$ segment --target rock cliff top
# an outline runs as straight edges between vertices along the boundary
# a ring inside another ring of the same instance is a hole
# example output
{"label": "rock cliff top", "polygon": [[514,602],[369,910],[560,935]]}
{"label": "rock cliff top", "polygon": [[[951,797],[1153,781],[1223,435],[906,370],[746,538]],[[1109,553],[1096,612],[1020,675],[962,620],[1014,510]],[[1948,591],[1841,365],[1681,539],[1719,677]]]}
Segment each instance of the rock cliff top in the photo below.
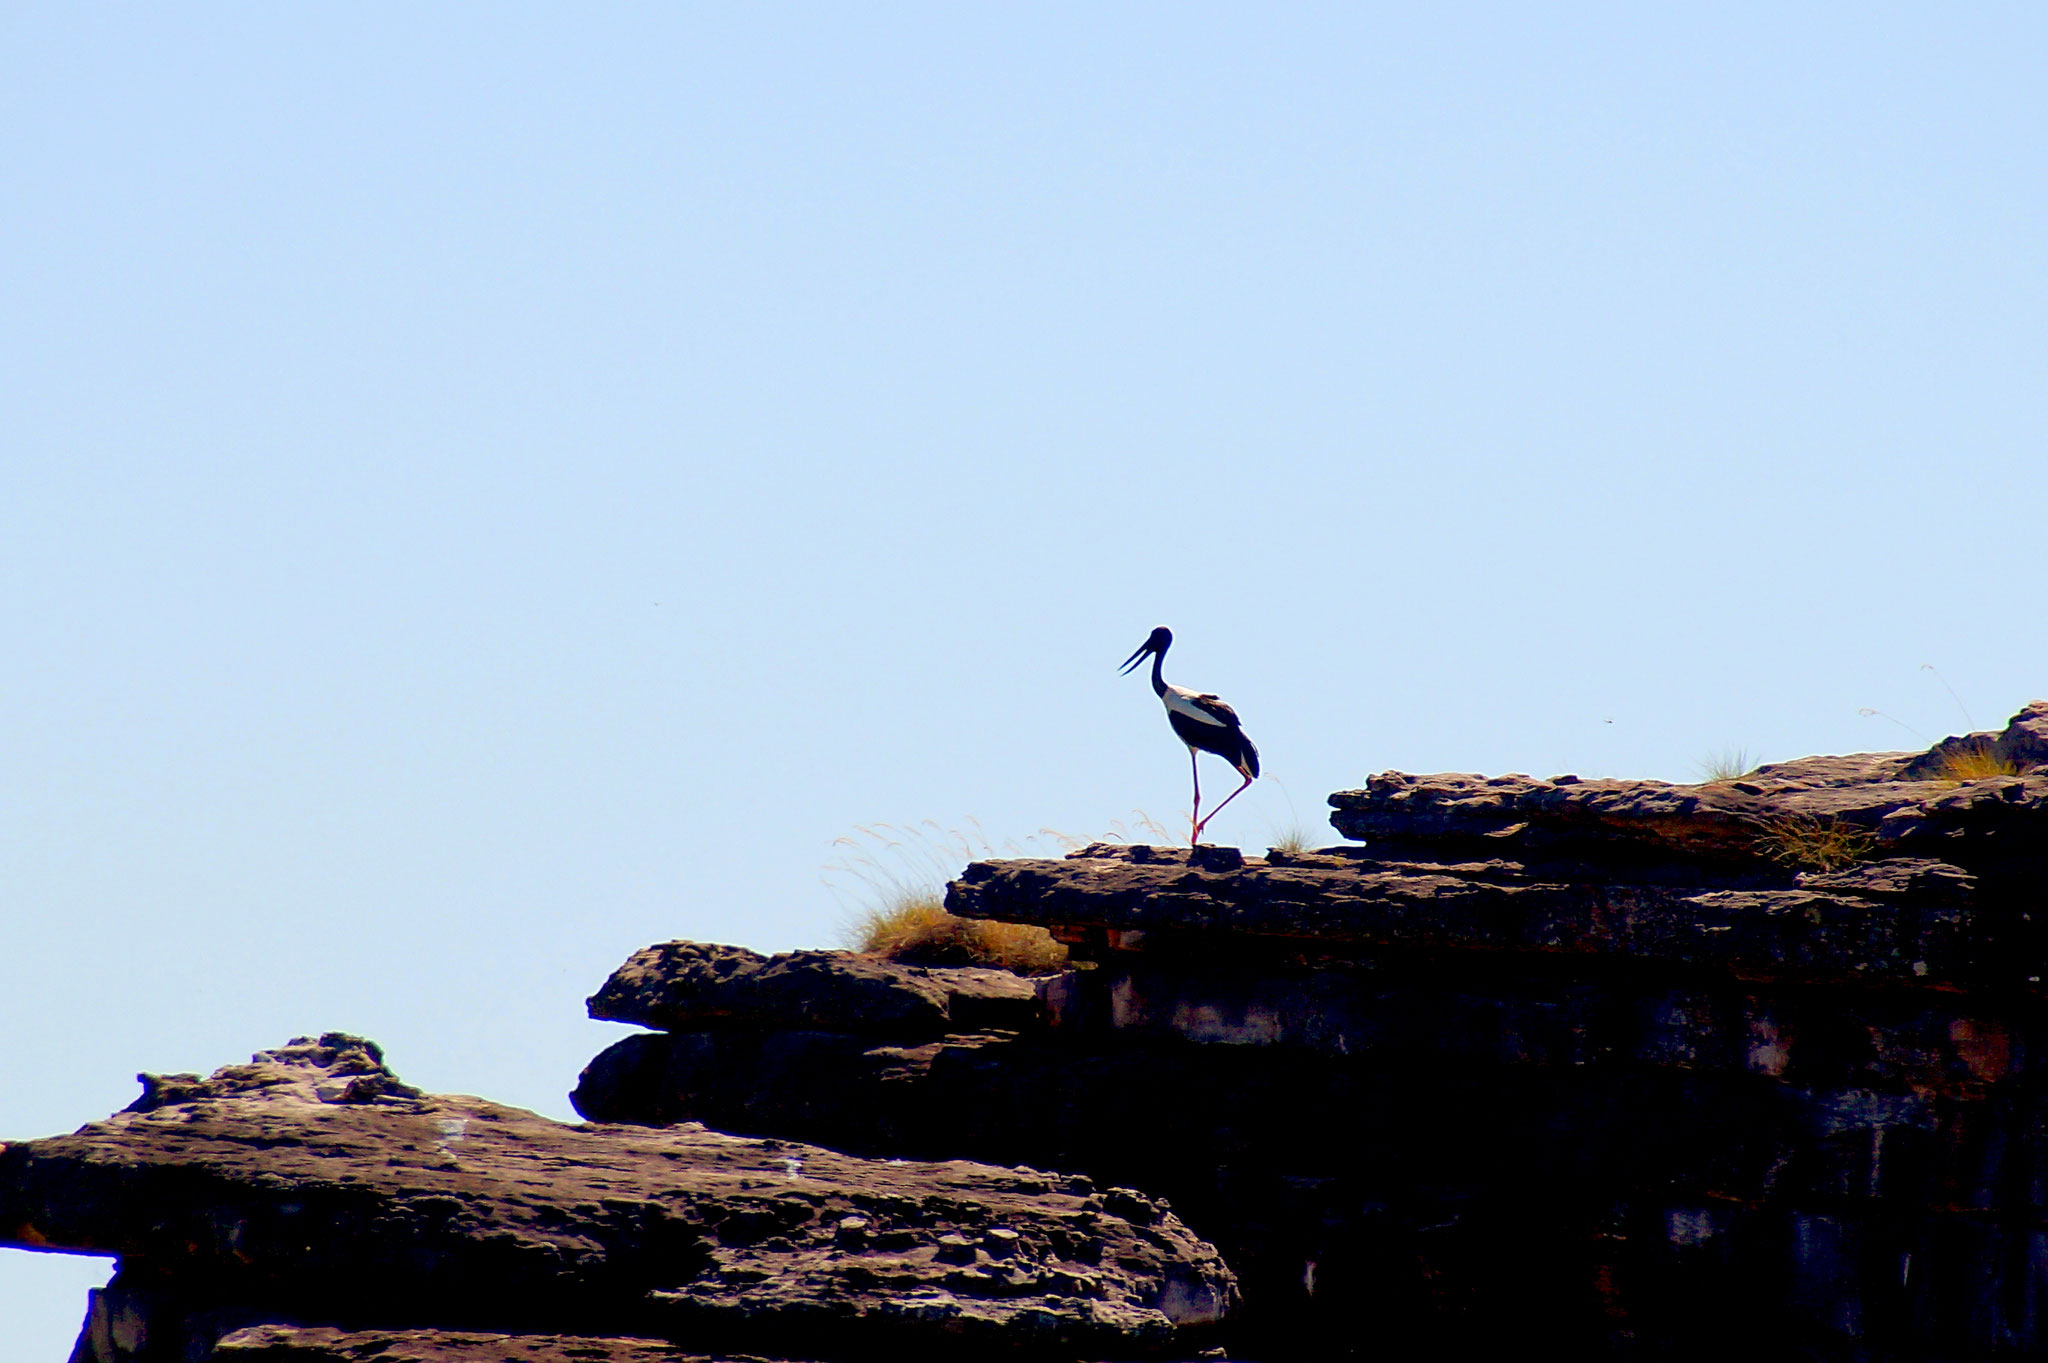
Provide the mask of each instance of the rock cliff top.
{"label": "rock cliff top", "polygon": [[[1385,947],[1625,958],[1728,969],[1749,977],[1859,980],[1947,988],[2000,981],[2038,986],[2043,942],[2025,897],[2048,876],[2048,767],[1966,781],[1927,778],[1929,754],[1868,754],[1768,765],[1738,780],[1702,783],[1388,773],[1330,797],[1333,826],[1364,845],[1248,858],[1231,848],[1174,849],[1099,843],[1062,858],[976,863],[948,891],[954,914],[1044,925],[1082,953],[1163,948],[1355,950]],[[1961,740],[2015,762],[2048,756],[2048,704],[2036,702],[2001,733]]]}

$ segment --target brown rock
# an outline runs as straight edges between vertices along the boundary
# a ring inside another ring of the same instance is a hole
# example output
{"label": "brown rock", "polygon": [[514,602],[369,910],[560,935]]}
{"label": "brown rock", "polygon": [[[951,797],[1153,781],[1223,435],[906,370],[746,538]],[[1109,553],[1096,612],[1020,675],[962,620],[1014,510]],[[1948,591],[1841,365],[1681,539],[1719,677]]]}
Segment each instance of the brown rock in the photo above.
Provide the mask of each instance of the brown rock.
{"label": "brown rock", "polygon": [[590,1017],[669,1030],[721,1023],[746,1024],[772,1019],[780,1026],[807,1025],[821,1030],[935,1037],[957,1028],[1026,1027],[1035,1019],[1035,993],[1030,982],[1007,971],[984,968],[916,966],[852,952],[806,951],[767,957],[739,947],[675,941],[637,951],[588,1002]]}
{"label": "brown rock", "polygon": [[209,1357],[222,1363],[723,1363],[658,1340],[552,1335],[519,1335],[433,1330],[347,1331],[326,1327],[263,1325],[238,1330],[222,1339]]}
{"label": "brown rock", "polygon": [[[1533,1349],[1575,1356],[1723,1357],[1782,1346],[1804,1356],[1981,1359],[2048,1349],[2032,1300],[2048,1177],[2048,1022],[2048,769],[1961,783],[1928,778],[1927,753],[1810,757],[1708,785],[1392,773],[1334,798],[1336,826],[1366,845],[1248,859],[1236,850],[1097,846],[1071,857],[974,865],[948,892],[953,913],[1047,926],[1084,967],[1038,981],[1046,1016],[1033,1031],[901,1039],[779,1026],[775,1019],[628,1038],[593,1061],[574,1096],[580,1111],[614,1121],[698,1121],[883,1155],[954,1155],[1071,1170],[1058,1183],[1141,1227],[1159,1194],[1227,1255],[1245,1290],[1229,1339],[1247,1358],[1507,1357]],[[992,1272],[1007,1244],[993,1227],[945,1243],[963,1273]]]}
{"label": "brown rock", "polygon": [[1844,978],[1935,984],[1967,975],[1986,957],[1964,909],[1971,879],[1961,872],[1937,873],[1915,860],[1916,873],[1945,892],[1901,904],[1891,901],[1907,872],[1847,876],[1801,885],[1795,871],[1757,869],[1719,876],[1621,858],[1608,867],[1516,860],[1511,846],[1489,861],[1383,861],[1354,850],[1289,857],[1284,865],[1249,858],[1240,870],[1218,873],[1199,870],[1174,851],[1097,845],[1063,859],[977,863],[948,889],[947,909],[959,915],[1039,924],[1083,944],[1091,932],[1103,938],[1097,949],[1159,949],[1168,941],[1266,949],[1479,951],[1657,960],[1790,978]]}
{"label": "brown rock", "polygon": [[1943,796],[1954,787],[1943,781],[1854,780],[1855,772],[1887,771],[1891,753],[1850,759],[1812,759],[1762,768],[1746,780],[1683,786],[1653,781],[1547,781],[1518,776],[1489,778],[1460,774],[1420,776],[1389,772],[1372,778],[1365,789],[1331,794],[1332,823],[1344,836],[1376,844],[1490,839],[1496,843],[1551,849],[1598,845],[1615,852],[1632,840],[1648,848],[1691,857],[1752,858],[1762,824],[1784,818],[1838,821],[1879,834],[1889,816]]}
{"label": "brown rock", "polygon": [[2030,703],[2014,716],[1996,742],[1994,749],[1998,756],[2024,771],[2029,769],[2048,765],[2048,701],[2037,700]]}
{"label": "brown rock", "polygon": [[[1152,1355],[1225,1314],[1235,1286],[1217,1254],[1174,1220],[1137,1227],[1036,1175],[966,1163],[874,1163],[811,1146],[735,1137],[693,1126],[660,1131],[565,1125],[475,1098],[420,1095],[396,1083],[369,1043],[332,1033],[275,1050],[201,1080],[158,1081],[137,1107],[69,1135],[0,1146],[0,1244],[123,1257],[108,1295],[135,1358],[192,1357],[235,1327],[287,1321],[353,1330],[435,1328],[517,1334],[565,1333],[666,1339],[707,1354],[734,1349],[789,1358],[983,1353],[1050,1358]],[[960,1263],[944,1242],[993,1224],[1015,1229],[1030,1248],[998,1274]],[[1069,1261],[1082,1227],[1107,1246],[1104,1260]],[[850,1216],[880,1228],[870,1242],[848,1245],[837,1229]]]}
{"label": "brown rock", "polygon": [[1947,762],[1959,757],[1993,757],[2008,763],[2020,773],[2048,765],[2048,701],[2034,700],[2015,714],[2003,731],[1988,731],[1943,738],[1925,753],[1914,756],[1899,769],[1900,780],[1943,779]]}

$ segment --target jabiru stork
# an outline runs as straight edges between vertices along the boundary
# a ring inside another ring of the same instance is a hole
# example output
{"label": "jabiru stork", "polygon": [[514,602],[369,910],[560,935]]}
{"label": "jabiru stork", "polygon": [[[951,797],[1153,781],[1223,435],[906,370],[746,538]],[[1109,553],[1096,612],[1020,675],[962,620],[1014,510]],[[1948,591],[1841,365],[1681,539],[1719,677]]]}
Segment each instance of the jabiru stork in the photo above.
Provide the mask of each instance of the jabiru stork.
{"label": "jabiru stork", "polygon": [[1210,813],[1211,819],[1257,778],[1260,770],[1258,750],[1242,730],[1235,710],[1213,694],[1198,693],[1167,683],[1162,676],[1164,658],[1174,639],[1170,630],[1163,626],[1154,629],[1144,643],[1122,664],[1119,675],[1128,675],[1149,654],[1152,658],[1152,686],[1164,706],[1172,729],[1189,749],[1194,789],[1190,845],[1195,846],[1207,821],[1201,817],[1198,752],[1205,751],[1224,758],[1243,778],[1243,783]]}

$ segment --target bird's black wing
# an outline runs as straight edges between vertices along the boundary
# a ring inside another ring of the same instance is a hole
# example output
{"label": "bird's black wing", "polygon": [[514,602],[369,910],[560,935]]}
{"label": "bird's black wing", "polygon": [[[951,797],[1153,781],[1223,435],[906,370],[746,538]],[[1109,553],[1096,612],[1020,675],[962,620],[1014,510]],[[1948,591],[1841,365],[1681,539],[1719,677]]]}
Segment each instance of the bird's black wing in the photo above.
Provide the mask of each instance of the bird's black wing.
{"label": "bird's black wing", "polygon": [[[1191,747],[1220,756],[1248,777],[1256,778],[1259,773],[1259,756],[1256,748],[1238,725],[1234,714],[1227,705],[1216,701],[1215,705],[1227,718],[1227,723],[1205,724],[1182,713],[1169,711],[1169,721],[1177,736]],[[1204,701],[1214,698],[1198,698]]]}
{"label": "bird's black wing", "polygon": [[1191,697],[1191,703],[1203,710],[1228,727],[1235,729],[1240,727],[1240,721],[1233,708],[1214,694],[1199,694]]}
{"label": "bird's black wing", "polygon": [[1239,744],[1239,751],[1235,763],[1241,771],[1253,779],[1260,775],[1260,760],[1258,751],[1250,739],[1240,729],[1235,731]]}

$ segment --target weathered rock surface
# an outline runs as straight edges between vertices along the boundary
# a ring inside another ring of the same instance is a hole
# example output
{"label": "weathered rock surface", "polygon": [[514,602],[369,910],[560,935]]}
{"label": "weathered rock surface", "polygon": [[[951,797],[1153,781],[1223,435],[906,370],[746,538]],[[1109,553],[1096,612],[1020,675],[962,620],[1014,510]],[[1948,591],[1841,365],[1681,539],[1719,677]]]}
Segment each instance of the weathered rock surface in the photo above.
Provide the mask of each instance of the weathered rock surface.
{"label": "weathered rock surface", "polygon": [[258,1054],[250,1065],[150,1081],[135,1107],[70,1135],[0,1146],[0,1244],[121,1256],[120,1272],[97,1297],[86,1361],[197,1359],[233,1329],[260,1324],[654,1338],[696,1350],[805,1359],[983,1356],[1085,1358],[1157,1355],[1225,1315],[1235,1288],[1218,1255],[1164,1212],[1133,1219],[1058,1176],[964,1163],[876,1163],[805,1145],[734,1137],[692,1126],[663,1130],[569,1126],[478,1099],[424,1095],[397,1083],[370,1042],[334,1034]]}
{"label": "weathered rock surface", "polygon": [[[2048,874],[2048,769],[1968,781],[1899,779],[1922,755],[1870,754],[1769,765],[1739,781],[1698,784],[1387,773],[1330,798],[1336,829],[1366,846],[1248,860],[1230,848],[1164,849],[1099,845],[1067,858],[973,865],[948,892],[952,913],[1046,926],[1084,953],[1138,944],[1131,934],[1173,933],[1181,951],[1228,942],[1228,949],[1487,951],[1593,956],[1730,970],[1749,978],[1886,981],[1932,988],[2038,983],[2048,943],[2032,909]],[[2048,730],[2048,705],[2036,703],[1993,740],[2024,757]]]}
{"label": "weathered rock surface", "polygon": [[591,1017],[667,1029],[725,1023],[753,1024],[772,1019],[778,1025],[807,1025],[825,1030],[934,1037],[957,1027],[1027,1026],[1035,1019],[1036,1005],[1032,984],[1006,971],[972,967],[924,967],[845,952],[805,951],[767,957],[740,947],[677,941],[646,948],[634,954],[587,1003]]}
{"label": "weathered rock surface", "polygon": [[2013,717],[2005,730],[1955,736],[1941,740],[1924,753],[1913,755],[1898,768],[1898,779],[1913,780],[1942,777],[1949,762],[1955,757],[1991,757],[2022,771],[2048,765],[2048,701],[2033,701]]}
{"label": "weathered rock surface", "polygon": [[[1620,852],[1628,846],[1752,862],[1787,825],[1838,825],[1869,835],[1881,852],[1993,865],[2017,857],[2036,875],[2048,843],[2048,702],[2034,702],[2017,714],[2004,732],[1945,740],[1926,754],[1890,753],[1811,758],[1764,766],[1738,780],[1682,785],[1651,781],[1582,780],[1569,776],[1546,781],[1520,776],[1383,774],[1362,789],[1332,794],[1333,824],[1345,836],[1377,844],[1469,842],[1511,845],[1529,854],[1563,854],[1580,845]],[[1956,747],[1995,754],[2020,769],[2020,774],[1960,782],[1940,778],[1943,759]]]}
{"label": "weathered rock surface", "polygon": [[1566,852],[1575,845],[1637,842],[1651,848],[1752,860],[1778,820],[1834,821],[1869,833],[1886,852],[1940,856],[1956,851],[1997,856],[2000,836],[2048,834],[2048,773],[1986,778],[1970,782],[1916,781],[1816,785],[1769,781],[1770,766],[1747,780],[1701,785],[1462,775],[1414,776],[1391,772],[1373,779],[1365,789],[1332,794],[1333,823],[1345,836],[1372,842],[1490,840],[1536,851]]}
{"label": "weathered rock surface", "polygon": [[2006,761],[2024,770],[2048,765],[2048,701],[2037,700],[2030,703],[2014,716],[1996,741],[1995,752]]}
{"label": "weathered rock surface", "polygon": [[520,1335],[430,1330],[343,1331],[332,1328],[267,1325],[240,1329],[220,1340],[212,1356],[224,1363],[728,1363],[657,1340],[551,1335]]}
{"label": "weathered rock surface", "polygon": [[[2001,731],[1947,740],[1929,752],[1806,758],[1707,785],[1390,773],[1332,797],[1334,826],[1365,845],[1252,858],[1233,848],[1092,847],[1070,857],[972,866],[948,892],[954,913],[1042,925],[1073,947],[1077,968],[1051,977],[675,942],[637,952],[590,1001],[591,1015],[646,1026],[591,1061],[572,1096],[588,1127],[402,1085],[369,1042],[329,1034],[202,1077],[153,1075],[130,1110],[69,1136],[0,1146],[0,1243],[121,1256],[120,1272],[95,1298],[75,1363],[419,1363],[1185,1357],[1216,1341],[1242,1360],[1437,1359],[1525,1354],[1704,1360],[1745,1352],[1825,1363],[1975,1363],[2048,1352],[2048,703],[2037,702]],[[2019,774],[1946,780],[1961,756],[2002,760]]]}
{"label": "weathered rock surface", "polygon": [[[881,1155],[954,1155],[1065,1168],[1170,1204],[1234,1266],[1245,1295],[1228,1340],[1237,1358],[1300,1359],[1511,1356],[1538,1349],[1607,1357],[1717,1359],[1739,1352],[1841,1363],[1985,1360],[2048,1350],[2048,938],[2048,770],[1976,781],[1910,780],[1921,754],[1810,758],[1708,786],[1392,774],[1335,797],[1335,825],[1368,841],[1306,854],[1095,846],[1070,857],[971,866],[948,893],[953,913],[1044,925],[1073,948],[1082,968],[1037,981],[1043,1017],[1030,1030],[955,1030],[911,1044],[756,1015],[747,1025],[628,1037],[591,1062],[574,1098],[586,1115],[638,1123],[695,1120]],[[2048,707],[2032,707],[1994,741],[2018,743]]]}
{"label": "weathered rock surface", "polygon": [[[1183,850],[1096,844],[1063,860],[1011,860],[970,866],[948,892],[947,907],[956,914],[1039,924],[1081,949],[1160,947],[1163,933],[1181,950],[1358,952],[1373,949],[1509,952],[1663,962],[1793,978],[1887,980],[1903,984],[1946,985],[1980,970],[2011,970],[1995,927],[1968,914],[1975,881],[1966,871],[1921,859],[1881,862],[1836,875],[1805,876],[1793,869],[1758,866],[1725,871],[1641,861],[1625,854],[1612,863],[1527,857],[1505,842],[1485,860],[1382,859],[1365,850],[1339,848],[1205,871]],[[1940,889],[1923,897],[1902,892],[1915,878]]]}

